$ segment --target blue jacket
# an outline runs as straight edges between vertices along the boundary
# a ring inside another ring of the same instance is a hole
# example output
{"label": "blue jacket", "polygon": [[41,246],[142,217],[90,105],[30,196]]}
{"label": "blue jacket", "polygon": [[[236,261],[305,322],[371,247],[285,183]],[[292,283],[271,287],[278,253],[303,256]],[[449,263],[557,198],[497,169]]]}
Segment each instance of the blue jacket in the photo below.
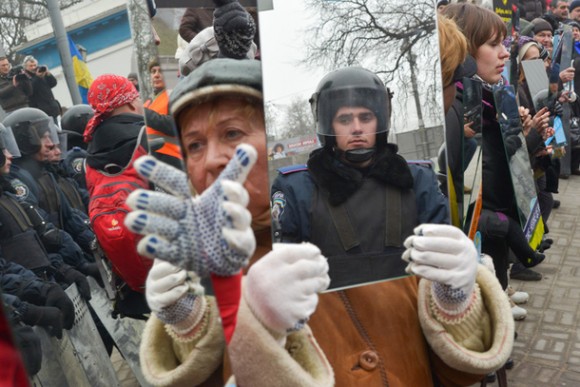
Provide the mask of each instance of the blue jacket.
{"label": "blue jacket", "polygon": [[[274,223],[278,222],[282,230],[282,241],[309,241],[311,233],[310,227],[311,219],[311,206],[316,184],[312,176],[305,165],[301,165],[281,169],[272,186],[271,195]],[[417,225],[424,223],[449,223],[449,209],[447,200],[440,190],[435,174],[431,168],[420,164],[409,164],[409,168],[413,177],[413,190],[416,198],[417,218]]]}

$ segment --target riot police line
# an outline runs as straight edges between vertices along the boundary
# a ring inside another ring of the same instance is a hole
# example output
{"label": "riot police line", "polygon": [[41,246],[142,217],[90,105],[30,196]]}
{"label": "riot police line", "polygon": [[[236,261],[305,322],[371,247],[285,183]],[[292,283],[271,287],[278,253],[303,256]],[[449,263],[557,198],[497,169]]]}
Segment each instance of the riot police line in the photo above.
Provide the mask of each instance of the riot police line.
{"label": "riot police line", "polygon": [[[0,279],[4,309],[32,385],[47,386],[91,386],[98,380],[102,385],[113,386],[120,385],[111,360],[112,349],[116,347],[141,385],[148,385],[139,370],[138,349],[147,309],[143,297],[130,289],[115,275],[92,230],[88,215],[89,197],[84,180],[83,165],[86,154],[82,140],[82,130],[92,115],[92,109],[87,105],[75,105],[62,116],[60,129],[44,112],[34,108],[21,108],[9,114],[0,125]],[[123,305],[135,305],[134,300],[140,300],[138,309],[132,311],[123,309]]]}

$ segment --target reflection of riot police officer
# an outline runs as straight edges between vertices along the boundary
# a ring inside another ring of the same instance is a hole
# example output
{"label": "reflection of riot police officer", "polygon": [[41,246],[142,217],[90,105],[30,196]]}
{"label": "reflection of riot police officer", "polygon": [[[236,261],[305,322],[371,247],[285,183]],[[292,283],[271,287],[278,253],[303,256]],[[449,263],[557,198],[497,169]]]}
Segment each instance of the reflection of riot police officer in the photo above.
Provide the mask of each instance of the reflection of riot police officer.
{"label": "reflection of riot police officer", "polygon": [[[418,222],[444,222],[447,218],[447,208],[443,198],[436,189],[437,185],[432,172],[424,167],[408,166],[405,160],[396,153],[397,149],[395,145],[387,143],[390,109],[390,95],[380,79],[369,71],[359,68],[348,68],[329,73],[320,83],[317,91],[310,100],[317,120],[317,132],[322,147],[311,154],[308,163],[308,171],[296,172],[289,170],[282,173],[274,183],[272,191],[277,203],[286,203],[281,215],[280,219],[284,241],[299,241],[308,240],[318,245],[325,255],[357,254],[372,251],[383,251],[386,246],[401,246],[401,242]],[[391,201],[386,195],[396,195],[391,199],[401,203],[402,213],[399,217],[403,227],[397,232],[396,240],[385,240],[386,225],[384,219],[375,214],[388,214],[384,204]],[[357,215],[348,217],[354,224],[339,231],[334,225],[333,207],[345,205],[348,213]],[[353,123],[359,126],[353,133],[338,134],[335,129]],[[423,193],[434,193],[425,196],[425,201],[416,201],[414,197]],[[340,240],[360,241],[352,246],[344,246]],[[350,236],[340,234],[351,227],[356,233]],[[383,235],[368,241],[370,235]],[[294,192],[296,196],[287,196],[288,192]],[[364,209],[368,209],[369,213],[363,214]],[[288,191],[289,186],[297,188]],[[333,230],[331,237],[327,230]],[[394,191],[385,187],[395,187]]]}

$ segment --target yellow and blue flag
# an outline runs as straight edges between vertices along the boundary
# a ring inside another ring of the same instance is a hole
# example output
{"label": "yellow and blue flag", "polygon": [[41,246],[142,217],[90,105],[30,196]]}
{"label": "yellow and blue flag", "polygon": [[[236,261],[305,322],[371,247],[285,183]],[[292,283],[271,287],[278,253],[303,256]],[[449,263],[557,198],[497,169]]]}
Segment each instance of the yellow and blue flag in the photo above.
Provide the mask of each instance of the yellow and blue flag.
{"label": "yellow and blue flag", "polygon": [[71,57],[72,57],[73,67],[75,75],[75,79],[79,89],[83,103],[84,104],[88,104],[88,99],[87,97],[88,91],[93,81],[93,79],[86,63],[83,59],[78,49],[70,36],[68,36],[69,46]]}

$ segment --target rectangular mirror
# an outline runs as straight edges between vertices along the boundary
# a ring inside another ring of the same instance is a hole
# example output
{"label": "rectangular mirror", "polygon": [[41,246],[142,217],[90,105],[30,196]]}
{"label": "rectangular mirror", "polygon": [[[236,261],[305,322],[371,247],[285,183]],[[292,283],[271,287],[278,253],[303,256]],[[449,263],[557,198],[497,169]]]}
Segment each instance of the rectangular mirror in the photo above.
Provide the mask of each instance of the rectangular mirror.
{"label": "rectangular mirror", "polygon": [[[383,198],[381,202],[361,202],[361,210],[354,214],[337,203],[326,208],[324,202],[298,198],[301,190],[312,192],[311,197],[329,195],[336,198],[353,194],[350,184],[358,178],[357,172],[323,194],[330,186],[313,190],[313,180],[320,182],[324,176],[294,181],[292,176],[306,173],[309,157],[324,158],[331,154],[322,150],[321,141],[340,141],[340,136],[327,132],[333,117],[313,118],[313,109],[323,109],[325,88],[321,80],[332,71],[349,67],[363,68],[375,76],[381,88],[387,87],[390,93],[384,108],[375,110],[379,127],[385,119],[389,124],[388,134],[381,128],[376,136],[378,152],[383,152],[386,141],[397,145],[399,153],[413,170],[427,168],[439,175],[439,185],[447,190],[446,172],[440,168],[438,160],[445,138],[439,51],[434,5],[427,1],[416,2],[363,0],[350,2],[309,0],[287,2],[273,0],[273,9],[260,10],[261,28],[268,33],[261,36],[266,121],[270,162],[269,170],[272,187],[272,205],[276,240],[284,242],[312,241],[329,258],[331,282],[330,289],[337,289],[404,276],[404,263],[401,258],[403,235],[412,230],[410,223],[421,219],[406,220],[409,216],[404,205],[392,210],[402,199],[396,194]],[[374,230],[375,218],[395,217],[404,219],[398,226],[406,230]],[[366,238],[382,232],[379,245],[369,249]],[[367,96],[364,108],[380,101],[374,97]],[[357,158],[366,151],[360,150],[344,156]],[[317,217],[318,211],[331,213],[330,218]],[[339,85],[348,76],[327,81]],[[336,229],[349,230],[340,236]],[[352,100],[350,106],[363,103]],[[370,217],[368,222],[360,222],[365,217]]]}
{"label": "rectangular mirror", "polygon": [[537,248],[541,242],[544,231],[537,195],[535,183],[533,178],[529,155],[519,113],[513,86],[502,86],[494,89],[494,97],[498,112],[498,121],[500,125],[504,142],[506,155],[509,161],[511,180],[513,186],[519,218],[519,222],[524,231],[524,235],[533,249]]}

